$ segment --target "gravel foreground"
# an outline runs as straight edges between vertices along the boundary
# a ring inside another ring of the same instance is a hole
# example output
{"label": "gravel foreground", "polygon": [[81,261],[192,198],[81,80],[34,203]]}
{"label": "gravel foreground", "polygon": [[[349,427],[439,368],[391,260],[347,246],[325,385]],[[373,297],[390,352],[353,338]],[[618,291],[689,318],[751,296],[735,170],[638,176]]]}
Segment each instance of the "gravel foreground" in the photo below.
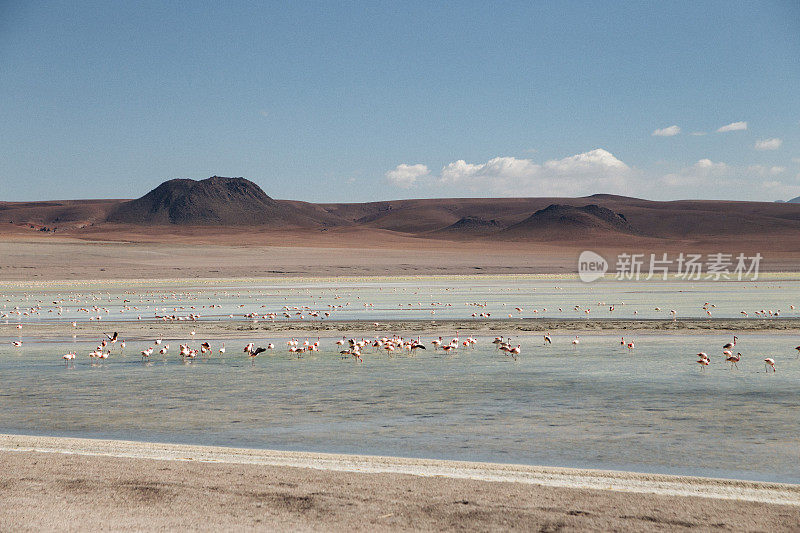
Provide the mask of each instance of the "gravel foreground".
{"label": "gravel foreground", "polygon": [[668,531],[688,529],[742,531],[797,531],[800,527],[800,486],[795,485],[601,471],[381,457],[273,451],[100,440],[1,435],[0,444],[0,530],[8,531],[113,529],[266,530],[343,531],[403,530]]}

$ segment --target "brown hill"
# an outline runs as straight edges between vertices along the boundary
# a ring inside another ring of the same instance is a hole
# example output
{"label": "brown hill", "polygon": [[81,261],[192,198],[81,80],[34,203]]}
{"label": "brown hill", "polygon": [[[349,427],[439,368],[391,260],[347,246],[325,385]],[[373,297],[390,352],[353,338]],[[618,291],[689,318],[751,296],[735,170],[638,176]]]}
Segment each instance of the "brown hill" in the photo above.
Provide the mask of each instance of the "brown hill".
{"label": "brown hill", "polygon": [[204,180],[174,179],[163,183],[139,199],[122,203],[110,211],[107,222],[132,224],[161,225],[169,224],[203,226],[244,226],[309,227],[339,225],[343,222],[335,216],[310,204],[299,202],[284,202],[272,199],[258,185],[244,178],[231,178],[215,176]]}
{"label": "brown hill", "polygon": [[[715,239],[720,236],[731,238],[741,235],[763,235],[773,240],[787,234],[790,238],[800,238],[800,204],[764,202],[701,200],[653,201],[613,195],[602,194],[579,198],[483,198],[402,200],[356,204],[318,204],[327,211],[351,222],[359,227],[367,227],[418,235],[432,235],[466,217],[476,217],[497,222],[506,227],[513,226],[552,204],[580,207],[592,203],[624,215],[630,225],[639,236],[661,239]],[[496,238],[512,238],[510,233],[496,233]]]}
{"label": "brown hill", "polygon": [[494,234],[506,227],[501,223],[494,219],[488,220],[475,216],[467,216],[444,228],[424,234],[427,236],[441,238],[466,239]]}
{"label": "brown hill", "polygon": [[636,232],[624,215],[593,203],[582,207],[560,204],[552,204],[547,207],[539,210],[524,220],[507,228],[499,233],[499,237],[504,238],[548,241],[570,239],[583,239],[593,237],[604,237],[615,234],[635,234]]}
{"label": "brown hill", "polygon": [[80,229],[98,223],[105,221],[109,210],[121,202],[118,200],[69,200],[65,201],[31,202],[0,202],[0,224],[44,231],[51,231],[58,230],[63,231]]}
{"label": "brown hill", "polygon": [[[568,243],[588,238],[610,237],[664,242],[705,243],[745,240],[777,248],[800,241],[800,204],[790,203],[687,200],[664,202],[601,194],[580,198],[465,198],[419,199],[343,204],[319,204],[273,199],[254,183],[242,178],[213,177],[199,181],[184,179],[167,181],[137,200],[80,200],[37,202],[0,202],[0,232],[56,231],[88,239],[113,239],[115,233],[128,233],[126,240],[135,240],[155,235],[150,227],[158,225],[177,242],[190,239],[197,226],[206,227],[205,236],[237,235],[238,241],[252,234],[254,240],[267,238],[283,242],[278,234],[264,231],[299,229],[323,237],[332,243],[337,239],[352,239],[361,234],[368,242],[377,234],[385,241],[396,237],[432,238],[441,241],[496,240]],[[333,227],[340,228],[337,232],[319,232]]]}

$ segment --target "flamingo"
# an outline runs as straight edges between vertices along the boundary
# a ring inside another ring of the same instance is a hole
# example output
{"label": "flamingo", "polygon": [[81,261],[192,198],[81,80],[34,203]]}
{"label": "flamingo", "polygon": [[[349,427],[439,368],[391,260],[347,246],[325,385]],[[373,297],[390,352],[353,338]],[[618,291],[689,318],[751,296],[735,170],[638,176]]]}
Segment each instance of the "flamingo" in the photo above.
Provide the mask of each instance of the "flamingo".
{"label": "flamingo", "polygon": [[222,347],[219,349],[219,353],[222,354],[226,353],[225,352],[225,345],[226,344],[222,343]]}
{"label": "flamingo", "polygon": [[75,353],[70,353],[62,355],[62,359],[66,360],[65,361],[65,364],[68,364],[75,359],[76,355]]}
{"label": "flamingo", "polygon": [[735,367],[734,366],[738,369],[738,362],[740,361],[742,354],[738,351],[736,356],[732,355],[726,358],[727,362],[731,363],[731,368]]}
{"label": "flamingo", "polygon": [[698,360],[697,363],[701,365],[701,369],[704,370],[710,363],[708,359],[702,358]]}
{"label": "flamingo", "polygon": [[547,344],[552,344],[552,340],[550,336],[546,334],[546,335],[543,336],[544,343]]}
{"label": "flamingo", "polygon": [[265,349],[267,348],[260,347],[256,347],[258,348],[250,349],[248,353],[251,358],[254,358],[259,354],[267,350]]}
{"label": "flamingo", "polygon": [[352,356],[358,360],[358,361],[363,363],[363,359],[361,358],[361,354],[359,349],[356,346],[356,348],[352,350]]}
{"label": "flamingo", "polygon": [[733,338],[733,342],[731,343],[726,343],[723,347],[723,349],[729,350],[735,346],[738,339],[738,337],[734,335]]}
{"label": "flamingo", "polygon": [[18,347],[22,346],[22,341],[14,341],[12,342],[13,346]]}
{"label": "flamingo", "polygon": [[769,371],[768,370],[768,367],[771,367],[774,373],[776,371],[775,362],[772,358],[766,358],[764,359],[765,363],[765,370]]}
{"label": "flamingo", "polygon": [[572,344],[574,345],[578,345],[580,342],[579,338],[578,336],[574,336],[576,337],[572,340]]}

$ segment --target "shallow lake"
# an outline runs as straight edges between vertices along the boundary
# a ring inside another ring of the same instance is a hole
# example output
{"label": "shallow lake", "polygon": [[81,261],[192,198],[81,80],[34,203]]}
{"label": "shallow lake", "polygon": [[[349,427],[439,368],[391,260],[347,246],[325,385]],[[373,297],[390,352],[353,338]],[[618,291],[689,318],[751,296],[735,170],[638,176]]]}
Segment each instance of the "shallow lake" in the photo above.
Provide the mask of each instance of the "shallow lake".
{"label": "shallow lake", "polygon": [[[717,334],[637,334],[632,352],[620,345],[620,337],[583,334],[576,346],[571,335],[553,335],[553,345],[545,346],[540,336],[521,336],[511,342],[522,346],[516,362],[497,350],[488,337],[479,338],[477,346],[446,354],[430,345],[431,336],[421,336],[428,349],[413,355],[364,352],[363,363],[341,358],[334,338],[320,339],[321,350],[298,357],[287,352],[285,339],[252,339],[262,344],[274,342],[277,349],[252,360],[242,352],[243,340],[220,339],[213,341],[214,355],[184,363],[177,355],[177,340],[163,339],[171,345],[171,354],[143,363],[138,352],[151,344],[132,340],[121,355],[117,348],[107,361],[93,363],[86,354],[97,344],[68,338],[46,341],[27,340],[20,348],[11,347],[10,338],[0,339],[0,432],[95,437],[247,447],[421,457],[613,469],[800,482],[800,361],[794,348],[800,340],[788,334],[742,334],[735,349],[744,353],[738,369],[731,369],[720,353],[729,336]],[[707,351],[713,362],[705,370],[695,363],[697,351]],[[60,356],[70,350],[79,354],[74,364],[66,367]],[[763,357],[774,357],[778,372],[765,371]],[[225,341],[226,355],[215,351]]]}

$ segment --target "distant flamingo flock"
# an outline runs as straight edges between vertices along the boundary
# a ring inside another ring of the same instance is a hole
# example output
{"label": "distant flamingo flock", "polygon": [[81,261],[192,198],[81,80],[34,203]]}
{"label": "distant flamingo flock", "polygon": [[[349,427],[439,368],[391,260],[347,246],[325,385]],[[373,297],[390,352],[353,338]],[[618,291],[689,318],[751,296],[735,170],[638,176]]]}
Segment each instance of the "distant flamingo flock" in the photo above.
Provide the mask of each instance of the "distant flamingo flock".
{"label": "distant flamingo flock", "polygon": [[[418,350],[427,350],[420,337],[412,338],[394,335],[357,339],[344,336],[334,342],[336,351],[342,359],[351,358],[362,363],[367,352],[372,355],[383,353],[390,358],[403,353],[410,355],[416,354]],[[111,334],[105,334],[98,345],[87,355],[92,360],[107,360],[113,353],[123,356],[126,343],[120,340],[118,332]],[[441,336],[430,341],[433,350],[453,355],[458,349],[472,349],[480,342],[472,336],[462,339],[457,332],[454,337],[446,340]],[[211,357],[214,351],[209,341],[203,341],[195,348],[188,343],[179,343],[178,356],[185,361],[190,361],[200,356]],[[297,357],[302,357],[306,352],[321,352],[321,341],[319,337],[315,341],[292,338],[286,342],[287,351]],[[522,353],[522,343],[514,344],[511,339],[503,336],[496,336],[490,341],[497,351],[510,359],[517,360]],[[732,341],[721,345],[721,358],[733,369],[738,369],[743,356],[738,350],[734,355],[733,350],[737,345],[739,336],[733,336]],[[165,357],[170,354],[170,344],[165,342],[162,337],[158,337],[148,346],[140,351],[142,361],[149,361],[155,352]],[[257,346],[255,342],[248,342],[241,351],[253,360],[261,354],[275,349],[275,344],[271,342],[263,346]],[[705,352],[697,352],[697,362],[704,371],[712,362],[711,357]],[[631,354],[635,349],[635,341],[622,337],[618,344]],[[777,366],[773,357],[763,357],[765,371],[777,372]],[[67,366],[73,365],[78,355],[74,351],[62,355],[61,358]],[[553,346],[554,340],[550,334],[543,334],[543,346]],[[575,336],[569,341],[576,349],[580,342],[580,336]],[[227,352],[223,342],[216,352],[221,356]],[[796,359],[800,358],[800,345],[794,348]],[[187,334],[191,339],[197,334],[193,329]],[[22,346],[22,342],[14,340],[13,345],[18,348]],[[114,345],[118,346],[115,353]]]}
{"label": "distant flamingo flock", "polygon": [[[133,315],[140,321],[145,312],[151,315],[144,319],[171,322],[187,321],[199,326],[206,312],[218,313],[223,305],[214,303],[200,304],[200,294],[190,291],[146,291],[136,296],[127,291],[122,297],[113,297],[109,294],[89,294],[75,293],[68,296],[59,296],[48,302],[41,299],[26,307],[17,305],[9,311],[4,304],[0,316],[8,323],[12,318],[29,320],[47,313],[59,317],[69,312],[87,315],[90,322],[104,320],[113,310],[108,304],[116,304],[120,314]],[[412,355],[427,348],[420,337],[410,338],[386,334],[367,339],[343,338],[336,341],[336,350],[341,357],[363,362],[365,354],[384,354],[390,357],[404,353]],[[341,294],[330,294],[336,303],[318,307],[310,305],[284,305],[280,311],[262,310],[227,314],[228,318],[242,317],[256,324],[261,320],[277,321],[282,320],[327,320],[335,313],[352,306]],[[223,356],[227,353],[224,342],[214,350],[211,341],[196,342],[197,327],[186,332],[186,340],[173,342],[178,345],[177,356],[186,361],[200,357]],[[480,342],[474,337],[460,338],[458,331],[452,338],[432,338],[428,344],[433,351],[453,355],[460,350],[473,348]],[[107,360],[112,354],[123,355],[126,344],[115,332],[104,336],[96,347],[87,353],[90,360]],[[759,359],[754,356],[745,356],[736,349],[739,336],[735,335],[721,350],[722,361],[737,370],[744,360]],[[322,350],[320,338],[314,340],[293,338],[285,342],[288,352],[298,357]],[[513,361],[522,356],[523,344],[499,335],[490,341],[498,352]],[[160,337],[138,351],[144,362],[158,355],[167,358],[170,354],[170,344]],[[605,310],[610,314],[616,313],[626,302],[618,302],[612,305],[598,302],[593,306],[571,305],[573,312],[585,316]],[[547,313],[547,307],[500,304],[508,309],[507,318],[520,318]],[[261,347],[250,341],[241,351],[252,359],[266,352],[275,352],[275,344],[270,342]],[[479,309],[471,314],[471,318],[489,319],[492,315],[487,302],[467,302],[465,306]],[[742,317],[768,318],[781,317],[781,310],[761,309],[753,311],[740,311]],[[235,292],[227,291],[212,292],[212,296],[220,298],[251,298],[249,290]],[[704,372],[712,363],[712,359],[705,351],[699,351],[696,362]],[[433,301],[426,305],[434,315],[437,309],[454,308],[453,302]],[[766,369],[772,373],[777,372],[775,357],[761,357]],[[634,340],[621,338],[619,344],[632,354],[637,350]],[[657,313],[666,312],[673,322],[677,320],[678,311],[655,306],[652,310]],[[15,325],[20,337],[11,342],[14,348],[23,349],[22,326],[21,322]],[[398,303],[398,309],[424,309],[422,302]],[[60,356],[67,365],[73,365],[78,355],[73,351]],[[710,318],[717,305],[706,301],[700,308]],[[550,334],[543,334],[543,346],[552,346],[559,342]],[[582,339],[575,334],[568,342],[579,351]],[[373,309],[376,304],[363,302],[364,309]],[[71,320],[71,328],[78,329],[79,320]],[[794,349],[800,357],[800,345]],[[237,307],[241,309],[247,306],[241,302]],[[790,304],[789,309],[794,312],[795,306]],[[564,306],[556,309],[562,314]]]}

